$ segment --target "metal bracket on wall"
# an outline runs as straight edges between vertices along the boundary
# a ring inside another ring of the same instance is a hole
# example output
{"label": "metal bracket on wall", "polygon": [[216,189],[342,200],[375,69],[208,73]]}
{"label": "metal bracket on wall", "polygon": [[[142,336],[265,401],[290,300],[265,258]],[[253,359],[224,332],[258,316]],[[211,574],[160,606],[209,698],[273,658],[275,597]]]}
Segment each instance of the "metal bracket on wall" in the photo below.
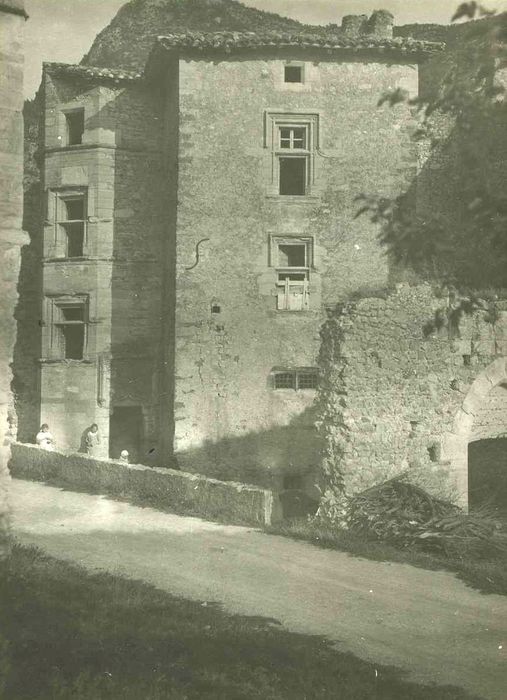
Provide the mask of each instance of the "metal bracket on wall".
{"label": "metal bracket on wall", "polygon": [[203,238],[197,242],[195,252],[195,261],[193,265],[189,267],[185,267],[185,270],[189,271],[193,269],[198,265],[200,258],[199,249],[201,244],[205,242],[211,240],[208,238]]}

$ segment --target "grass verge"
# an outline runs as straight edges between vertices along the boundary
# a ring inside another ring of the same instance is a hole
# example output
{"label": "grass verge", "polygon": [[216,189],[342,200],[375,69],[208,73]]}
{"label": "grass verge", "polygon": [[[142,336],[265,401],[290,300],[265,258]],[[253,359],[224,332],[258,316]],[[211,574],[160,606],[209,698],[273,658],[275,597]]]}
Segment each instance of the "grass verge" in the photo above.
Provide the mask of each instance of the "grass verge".
{"label": "grass verge", "polygon": [[148,585],[103,573],[91,574],[80,568],[45,556],[35,549],[16,546],[9,560],[0,572],[0,696],[4,700],[199,700],[203,699],[230,700],[338,700],[393,700],[465,700],[468,696],[460,689],[449,687],[426,687],[407,682],[396,669],[381,667],[337,651],[326,639],[285,632],[271,620],[228,615],[215,606],[177,599]]}
{"label": "grass verge", "polygon": [[324,548],[342,551],[371,560],[404,563],[431,570],[447,570],[456,574],[463,582],[484,593],[492,593],[507,595],[507,555],[499,555],[494,559],[453,558],[412,549],[401,549],[383,542],[363,539],[345,530],[340,530],[306,519],[299,519],[284,523],[267,528],[268,533],[286,536],[311,543]]}

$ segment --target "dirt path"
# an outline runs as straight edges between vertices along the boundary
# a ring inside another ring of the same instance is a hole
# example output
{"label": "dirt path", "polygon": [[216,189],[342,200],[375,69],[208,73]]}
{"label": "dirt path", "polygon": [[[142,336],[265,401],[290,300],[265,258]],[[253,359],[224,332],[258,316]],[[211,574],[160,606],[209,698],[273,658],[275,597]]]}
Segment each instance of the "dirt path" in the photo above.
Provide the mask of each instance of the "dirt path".
{"label": "dirt path", "polygon": [[372,562],[244,528],[223,526],[192,518],[180,517],[109,500],[105,497],[69,492],[42,484],[14,480],[12,490],[13,530],[22,543],[36,545],[55,557],[79,563],[89,569],[99,568],[147,582],[184,598],[218,602],[228,611],[274,618],[294,632],[323,635],[336,641],[339,650],[349,650],[361,658],[402,668],[413,681],[456,685],[483,698],[507,700],[507,597],[480,594],[468,588],[450,573],[428,571],[401,564]]}

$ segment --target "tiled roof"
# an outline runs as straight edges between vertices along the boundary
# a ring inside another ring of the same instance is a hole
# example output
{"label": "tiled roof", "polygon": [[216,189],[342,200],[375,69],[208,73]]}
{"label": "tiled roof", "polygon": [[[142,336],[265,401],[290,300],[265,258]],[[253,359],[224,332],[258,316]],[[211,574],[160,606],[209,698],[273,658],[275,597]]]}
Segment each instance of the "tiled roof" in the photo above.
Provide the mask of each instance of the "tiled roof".
{"label": "tiled roof", "polygon": [[117,83],[127,81],[135,81],[142,78],[142,73],[123,70],[97,67],[91,66],[60,63],[44,63],[44,69],[51,74],[63,74],[88,79],[103,79]]}
{"label": "tiled roof", "polygon": [[442,50],[444,44],[399,37],[390,39],[381,38],[366,34],[355,37],[326,33],[295,33],[278,31],[262,32],[223,32],[210,33],[198,32],[189,32],[158,37],[158,44],[167,49],[177,50],[233,52],[245,49],[302,48],[326,50],[333,53],[338,51],[353,52],[395,53],[404,55],[427,54]]}

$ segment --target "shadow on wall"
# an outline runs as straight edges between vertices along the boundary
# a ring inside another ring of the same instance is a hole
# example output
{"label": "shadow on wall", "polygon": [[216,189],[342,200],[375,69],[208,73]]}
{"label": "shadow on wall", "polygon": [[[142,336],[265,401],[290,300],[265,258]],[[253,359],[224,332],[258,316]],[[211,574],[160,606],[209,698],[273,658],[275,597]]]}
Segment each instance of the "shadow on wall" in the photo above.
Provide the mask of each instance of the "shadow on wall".
{"label": "shadow on wall", "polygon": [[316,406],[311,406],[302,413],[294,417],[288,425],[272,427],[263,431],[252,432],[236,437],[225,437],[215,442],[205,441],[201,447],[188,450],[176,455],[178,466],[185,471],[199,473],[222,480],[249,483],[276,491],[295,490],[305,492],[314,499],[318,498],[318,492],[315,486],[320,458],[320,442],[315,426]]}
{"label": "shadow on wall", "polygon": [[41,200],[42,188],[37,156],[41,98],[38,94],[34,100],[25,102],[23,111],[25,138],[24,173],[23,228],[29,235],[31,241],[21,249],[21,263],[18,281],[18,302],[14,313],[17,324],[17,331],[12,363],[13,377],[11,388],[13,393],[18,427],[18,439],[25,441],[33,441],[38,431],[40,422],[39,369],[38,361],[41,353],[41,293],[42,285],[41,268],[42,246]]}

